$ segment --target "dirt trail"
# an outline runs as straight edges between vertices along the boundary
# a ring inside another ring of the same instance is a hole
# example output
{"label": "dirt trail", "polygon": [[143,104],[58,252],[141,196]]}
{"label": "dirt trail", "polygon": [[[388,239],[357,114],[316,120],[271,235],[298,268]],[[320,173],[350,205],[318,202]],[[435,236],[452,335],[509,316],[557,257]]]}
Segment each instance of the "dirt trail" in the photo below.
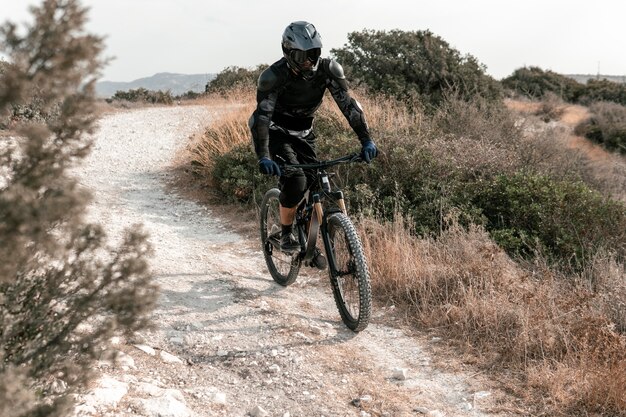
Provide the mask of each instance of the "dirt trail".
{"label": "dirt trail", "polygon": [[[566,140],[566,146],[570,148],[579,150],[585,154],[589,159],[595,162],[607,162],[612,159],[611,154],[600,145],[594,143],[582,136],[576,135],[574,132],[575,127],[584,120],[590,117],[589,111],[587,107],[579,105],[563,104],[563,114],[559,117],[559,122],[565,125],[569,130]],[[541,102],[533,102],[508,99],[505,102],[507,107],[520,113],[533,114],[540,110]]]}
{"label": "dirt trail", "polygon": [[590,160],[598,162],[608,162],[611,158],[611,154],[601,146],[592,142],[584,137],[574,134],[573,131],[578,124],[590,117],[588,108],[578,105],[569,105],[565,107],[563,115],[561,116],[560,121],[570,128],[572,132],[568,137],[568,147],[582,151]]}
{"label": "dirt trail", "polygon": [[82,416],[397,416],[479,416],[488,415],[498,394],[452,358],[447,371],[433,364],[429,353],[441,343],[437,338],[411,336],[394,322],[393,308],[376,308],[368,330],[356,335],[344,327],[337,313],[326,276],[311,271],[302,275],[294,285],[284,289],[273,282],[267,271],[256,240],[242,237],[208,208],[168,193],[165,184],[171,159],[192,133],[209,124],[216,111],[208,107],[190,106],[140,109],[109,114],[100,123],[94,151],[80,170],[82,184],[95,194],[89,215],[103,223],[113,239],[129,224],[143,223],[156,250],[150,266],[161,288],[160,302],[154,314],[155,328],[130,338],[114,340],[118,358],[114,361],[103,358],[99,365],[102,378],[82,400],[76,414]]}

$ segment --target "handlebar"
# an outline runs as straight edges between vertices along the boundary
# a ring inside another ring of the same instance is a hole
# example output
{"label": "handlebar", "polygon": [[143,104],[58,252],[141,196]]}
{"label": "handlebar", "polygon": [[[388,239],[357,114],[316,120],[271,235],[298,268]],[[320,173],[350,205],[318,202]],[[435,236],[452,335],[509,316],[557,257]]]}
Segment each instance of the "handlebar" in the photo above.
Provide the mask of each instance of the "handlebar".
{"label": "handlebar", "polygon": [[306,164],[288,164],[278,165],[282,168],[289,168],[312,169],[325,169],[337,165],[344,163],[350,163],[354,162],[363,161],[359,153],[353,153],[333,160],[325,161],[320,161],[316,163]]}

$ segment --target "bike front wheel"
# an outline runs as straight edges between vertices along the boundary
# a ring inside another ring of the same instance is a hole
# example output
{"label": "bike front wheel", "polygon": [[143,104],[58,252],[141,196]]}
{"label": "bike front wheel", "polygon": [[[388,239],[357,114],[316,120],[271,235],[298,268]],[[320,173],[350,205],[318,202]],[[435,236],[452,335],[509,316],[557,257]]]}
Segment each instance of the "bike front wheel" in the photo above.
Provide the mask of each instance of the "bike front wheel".
{"label": "bike front wheel", "polygon": [[329,270],[333,293],[341,317],[346,326],[355,332],[359,332],[367,327],[371,313],[371,288],[369,272],[361,241],[351,220],[343,213],[334,213],[328,217],[326,228],[327,253],[329,260]]}
{"label": "bike front wheel", "polygon": [[287,286],[291,284],[296,280],[301,264],[301,259],[298,253],[292,254],[283,253],[280,249],[280,244],[281,228],[279,206],[280,208],[279,199],[280,190],[275,188],[267,191],[261,204],[260,219],[260,231],[262,247],[266,263],[269,271],[273,279],[280,285]]}

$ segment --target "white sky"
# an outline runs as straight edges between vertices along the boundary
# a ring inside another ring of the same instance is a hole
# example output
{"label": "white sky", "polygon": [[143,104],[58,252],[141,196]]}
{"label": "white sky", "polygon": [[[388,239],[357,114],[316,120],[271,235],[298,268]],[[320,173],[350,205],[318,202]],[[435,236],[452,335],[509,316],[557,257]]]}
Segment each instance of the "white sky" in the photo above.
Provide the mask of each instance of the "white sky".
{"label": "white sky", "polygon": [[[281,57],[280,41],[283,30],[291,21],[306,20],[315,24],[322,37],[324,45],[323,55],[328,55],[331,48],[342,47],[347,41],[347,33],[364,29],[385,30],[430,30],[444,39],[463,54],[469,53],[487,66],[487,72],[498,79],[508,76],[518,67],[535,65],[561,73],[580,73],[595,74],[598,70],[605,75],[626,75],[626,2],[622,0],[524,0],[317,0],[83,0],[91,9],[88,31],[106,37],[106,56],[115,58],[103,71],[103,80],[128,81],[162,72],[193,74],[216,73],[228,66],[250,67],[264,63],[269,64]],[[18,24],[28,20],[27,5],[39,4],[37,0],[0,0],[0,23],[10,20]]]}

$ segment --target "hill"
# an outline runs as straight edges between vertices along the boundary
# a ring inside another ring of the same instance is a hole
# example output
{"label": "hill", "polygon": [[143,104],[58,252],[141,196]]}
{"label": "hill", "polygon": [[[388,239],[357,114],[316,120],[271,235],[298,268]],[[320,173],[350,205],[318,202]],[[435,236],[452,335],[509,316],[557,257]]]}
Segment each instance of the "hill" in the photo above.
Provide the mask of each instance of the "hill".
{"label": "hill", "polygon": [[158,73],[152,76],[138,79],[128,82],[101,81],[96,84],[96,92],[99,97],[109,97],[113,95],[118,91],[127,91],[131,89],[143,88],[151,90],[171,91],[172,94],[179,95],[190,91],[199,92],[203,92],[208,81],[212,80],[217,75],[213,74],[185,74],[165,73]]}

